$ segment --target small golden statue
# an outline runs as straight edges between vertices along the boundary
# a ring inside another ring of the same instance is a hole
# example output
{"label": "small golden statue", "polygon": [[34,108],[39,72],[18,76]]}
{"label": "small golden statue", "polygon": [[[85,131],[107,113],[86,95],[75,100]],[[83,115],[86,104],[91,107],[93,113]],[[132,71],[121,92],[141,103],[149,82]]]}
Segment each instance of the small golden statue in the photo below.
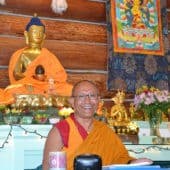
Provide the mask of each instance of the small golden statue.
{"label": "small golden statue", "polygon": [[104,100],[100,100],[97,111],[96,110],[97,115],[106,117],[108,115],[107,110],[107,109],[104,105]]}
{"label": "small golden statue", "polygon": [[122,91],[118,91],[115,97],[112,98],[113,102],[114,100],[114,104],[111,108],[111,111],[107,118],[107,121],[110,127],[114,129],[116,133],[121,134],[136,134],[138,133],[138,129],[136,125],[134,125],[134,123],[130,121],[130,117],[128,117],[128,110],[127,112],[125,105],[124,107],[125,93]]}
{"label": "small golden statue", "polygon": [[118,91],[115,97],[112,98],[113,102],[114,100],[115,105],[113,106],[112,106],[110,114],[110,117],[114,120],[114,124],[116,125],[120,125],[125,124],[130,121],[128,117],[128,115],[125,107],[123,103],[124,103],[125,97],[125,93],[122,91]]}
{"label": "small golden statue", "polygon": [[99,103],[98,108],[96,112],[95,117],[96,119],[104,122],[107,123],[107,116],[108,114],[107,109],[104,105],[104,100],[101,99]]}

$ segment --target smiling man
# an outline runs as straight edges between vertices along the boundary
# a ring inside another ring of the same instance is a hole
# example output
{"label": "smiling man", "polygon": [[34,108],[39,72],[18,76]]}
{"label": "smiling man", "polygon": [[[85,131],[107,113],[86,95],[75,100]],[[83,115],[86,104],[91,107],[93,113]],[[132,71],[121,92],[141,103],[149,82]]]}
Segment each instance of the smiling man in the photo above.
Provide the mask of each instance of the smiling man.
{"label": "smiling man", "polygon": [[93,83],[87,80],[84,80],[79,82],[73,87],[72,91],[72,95],[70,98],[70,103],[74,109],[74,113],[64,120],[61,121],[54,126],[49,133],[45,146],[44,151],[43,166],[43,170],[49,170],[48,164],[49,156],[49,152],[62,151],[66,151],[67,159],[67,170],[73,170],[73,161],[76,156],[82,154],[90,153],[91,154],[95,154],[99,155],[102,159],[102,165],[117,164],[135,163],[139,162],[146,161],[152,162],[150,160],[143,158],[139,159],[135,159],[129,156],[128,152],[117,135],[104,123],[98,121],[94,119],[94,115],[98,107],[99,102],[100,98],[98,89]]}

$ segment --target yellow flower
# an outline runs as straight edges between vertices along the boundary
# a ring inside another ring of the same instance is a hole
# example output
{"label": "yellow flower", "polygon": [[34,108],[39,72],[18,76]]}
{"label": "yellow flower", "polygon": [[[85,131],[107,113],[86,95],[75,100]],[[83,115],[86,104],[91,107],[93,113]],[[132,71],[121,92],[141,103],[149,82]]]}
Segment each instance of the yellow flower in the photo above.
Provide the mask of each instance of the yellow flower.
{"label": "yellow flower", "polygon": [[58,114],[61,116],[65,116],[64,117],[68,116],[75,111],[73,109],[69,107],[70,108],[63,107],[63,108],[59,110]]}

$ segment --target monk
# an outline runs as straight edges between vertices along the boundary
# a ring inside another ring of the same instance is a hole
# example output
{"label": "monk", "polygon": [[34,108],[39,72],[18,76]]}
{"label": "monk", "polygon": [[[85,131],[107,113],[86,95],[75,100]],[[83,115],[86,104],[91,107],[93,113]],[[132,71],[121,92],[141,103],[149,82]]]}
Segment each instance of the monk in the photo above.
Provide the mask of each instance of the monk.
{"label": "monk", "polygon": [[94,119],[94,113],[96,112],[100,98],[98,89],[93,83],[87,80],[84,80],[79,82],[74,86],[72,91],[72,95],[69,100],[69,101],[74,109],[74,113],[65,119],[57,123],[51,130],[48,135],[45,146],[44,150],[43,165],[43,170],[48,170],[49,168],[48,162],[49,158],[49,152],[62,151],[66,151],[67,159],[67,170],[73,170],[73,162],[74,158],[78,155],[87,153],[95,154],[99,155],[102,159],[103,165],[116,164],[122,164],[142,162],[147,161],[148,163],[152,163],[152,161],[146,158],[135,159],[129,156],[128,152],[117,135],[115,134],[113,130],[104,123]]}
{"label": "monk", "polygon": [[14,94],[42,94],[44,95],[49,94],[53,94],[61,96],[71,96],[72,85],[67,82],[67,75],[63,67],[60,62],[55,55],[51,53],[48,49],[42,48],[42,44],[45,38],[45,26],[37,16],[34,16],[27,25],[24,33],[26,41],[27,47],[20,49],[14,53],[11,57],[9,65],[9,77],[11,85],[7,87],[4,91],[3,95],[1,95],[0,101],[6,103],[10,103],[14,101]]}

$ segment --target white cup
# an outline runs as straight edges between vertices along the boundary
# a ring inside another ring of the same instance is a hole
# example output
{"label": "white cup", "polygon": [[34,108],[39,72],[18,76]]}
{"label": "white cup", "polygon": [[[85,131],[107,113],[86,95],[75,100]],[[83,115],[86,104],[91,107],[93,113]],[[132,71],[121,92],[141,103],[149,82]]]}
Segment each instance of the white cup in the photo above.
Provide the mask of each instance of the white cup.
{"label": "white cup", "polygon": [[62,151],[58,151],[56,152],[50,152],[49,155],[49,170],[66,170],[66,152]]}

